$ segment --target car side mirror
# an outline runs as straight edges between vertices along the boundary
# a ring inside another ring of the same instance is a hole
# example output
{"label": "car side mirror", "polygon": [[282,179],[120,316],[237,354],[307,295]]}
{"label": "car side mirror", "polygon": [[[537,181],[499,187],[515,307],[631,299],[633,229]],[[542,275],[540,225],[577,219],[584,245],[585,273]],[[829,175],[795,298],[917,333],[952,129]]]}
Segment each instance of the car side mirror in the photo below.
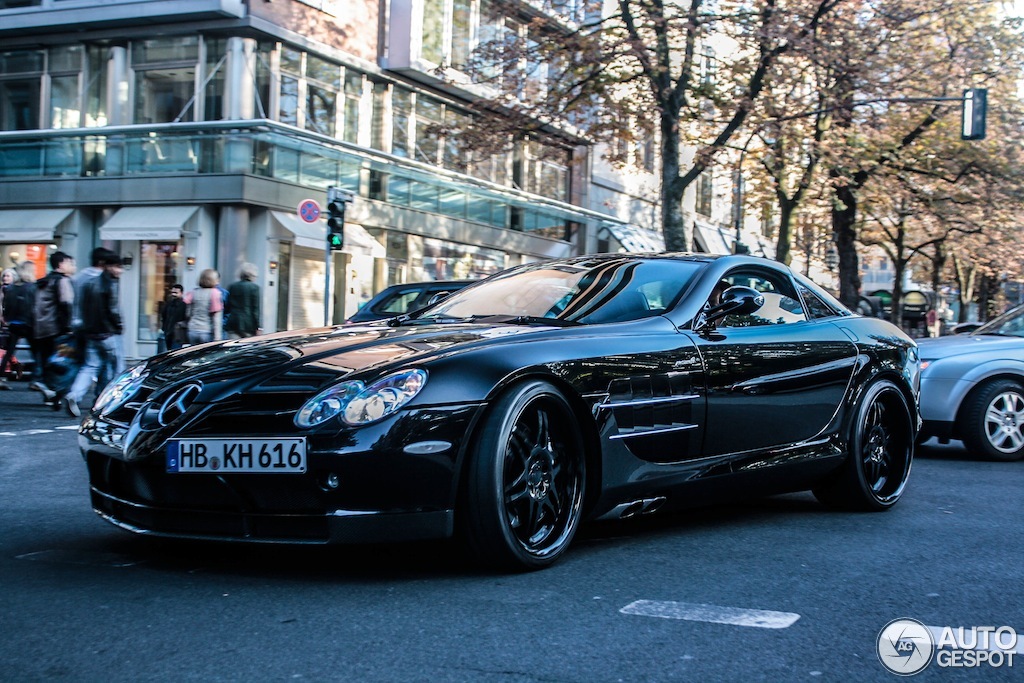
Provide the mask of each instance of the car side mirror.
{"label": "car side mirror", "polygon": [[442,291],[434,294],[427,300],[426,306],[431,306],[444,300],[450,296],[454,292],[448,291]]}
{"label": "car side mirror", "polygon": [[763,294],[750,287],[742,286],[734,286],[727,289],[722,293],[720,303],[706,310],[698,317],[698,321],[694,328],[695,332],[704,332],[714,328],[718,322],[730,315],[747,315],[756,312],[764,305],[765,301]]}

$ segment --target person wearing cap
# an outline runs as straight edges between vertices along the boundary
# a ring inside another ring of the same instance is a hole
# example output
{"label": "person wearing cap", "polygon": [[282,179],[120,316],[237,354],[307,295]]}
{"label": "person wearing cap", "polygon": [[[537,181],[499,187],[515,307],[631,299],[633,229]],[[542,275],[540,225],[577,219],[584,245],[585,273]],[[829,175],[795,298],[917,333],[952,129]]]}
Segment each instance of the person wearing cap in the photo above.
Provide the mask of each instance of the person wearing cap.
{"label": "person wearing cap", "polygon": [[121,257],[111,252],[102,264],[102,274],[83,283],[80,311],[81,315],[80,334],[85,343],[85,357],[83,365],[64,399],[67,412],[74,417],[81,417],[80,404],[96,379],[98,392],[125,368],[122,340],[123,325],[119,307],[119,280],[123,271]]}

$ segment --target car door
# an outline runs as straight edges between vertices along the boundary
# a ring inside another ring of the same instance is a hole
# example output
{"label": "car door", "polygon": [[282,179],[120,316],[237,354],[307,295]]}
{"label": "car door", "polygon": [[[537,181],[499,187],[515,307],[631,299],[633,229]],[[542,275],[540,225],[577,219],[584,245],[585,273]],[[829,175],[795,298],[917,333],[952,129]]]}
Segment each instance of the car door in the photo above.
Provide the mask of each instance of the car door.
{"label": "car door", "polygon": [[693,336],[704,364],[707,400],[707,415],[703,446],[705,456],[745,452],[779,447],[811,440],[825,429],[837,412],[853,372],[857,356],[856,345],[829,319],[805,312],[805,306],[789,276],[776,270],[745,267],[729,273],[726,279],[730,284],[754,287],[765,297],[765,305],[753,315],[727,316],[713,331]]}

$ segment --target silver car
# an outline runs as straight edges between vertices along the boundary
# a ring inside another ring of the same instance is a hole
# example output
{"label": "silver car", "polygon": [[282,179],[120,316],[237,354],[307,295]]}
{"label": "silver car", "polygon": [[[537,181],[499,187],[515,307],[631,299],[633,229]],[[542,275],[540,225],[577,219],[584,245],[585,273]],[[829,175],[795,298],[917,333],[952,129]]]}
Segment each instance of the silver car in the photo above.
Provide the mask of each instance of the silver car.
{"label": "silver car", "polygon": [[1008,311],[969,334],[918,340],[922,362],[920,408],[923,424],[921,440],[937,436],[940,440],[961,439],[971,453],[989,459],[1008,461],[1024,458],[1024,304]]}

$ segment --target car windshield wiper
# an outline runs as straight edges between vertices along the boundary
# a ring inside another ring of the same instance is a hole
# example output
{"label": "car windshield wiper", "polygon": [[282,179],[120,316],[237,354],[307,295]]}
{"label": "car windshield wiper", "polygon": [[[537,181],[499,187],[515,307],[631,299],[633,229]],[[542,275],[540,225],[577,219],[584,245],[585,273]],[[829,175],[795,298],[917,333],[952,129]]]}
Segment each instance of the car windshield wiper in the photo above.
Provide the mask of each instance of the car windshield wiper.
{"label": "car windshield wiper", "polygon": [[522,315],[514,316],[508,316],[499,314],[484,316],[474,316],[475,319],[488,318],[496,319],[496,322],[517,325],[539,325],[560,327],[577,326],[583,324],[578,322],[562,319],[539,316]]}
{"label": "car windshield wiper", "polygon": [[402,314],[387,321],[388,326],[396,327],[406,325],[444,324],[449,323],[460,323],[469,321],[469,319],[460,317],[441,314],[428,315],[419,317],[414,317],[409,314]]}

